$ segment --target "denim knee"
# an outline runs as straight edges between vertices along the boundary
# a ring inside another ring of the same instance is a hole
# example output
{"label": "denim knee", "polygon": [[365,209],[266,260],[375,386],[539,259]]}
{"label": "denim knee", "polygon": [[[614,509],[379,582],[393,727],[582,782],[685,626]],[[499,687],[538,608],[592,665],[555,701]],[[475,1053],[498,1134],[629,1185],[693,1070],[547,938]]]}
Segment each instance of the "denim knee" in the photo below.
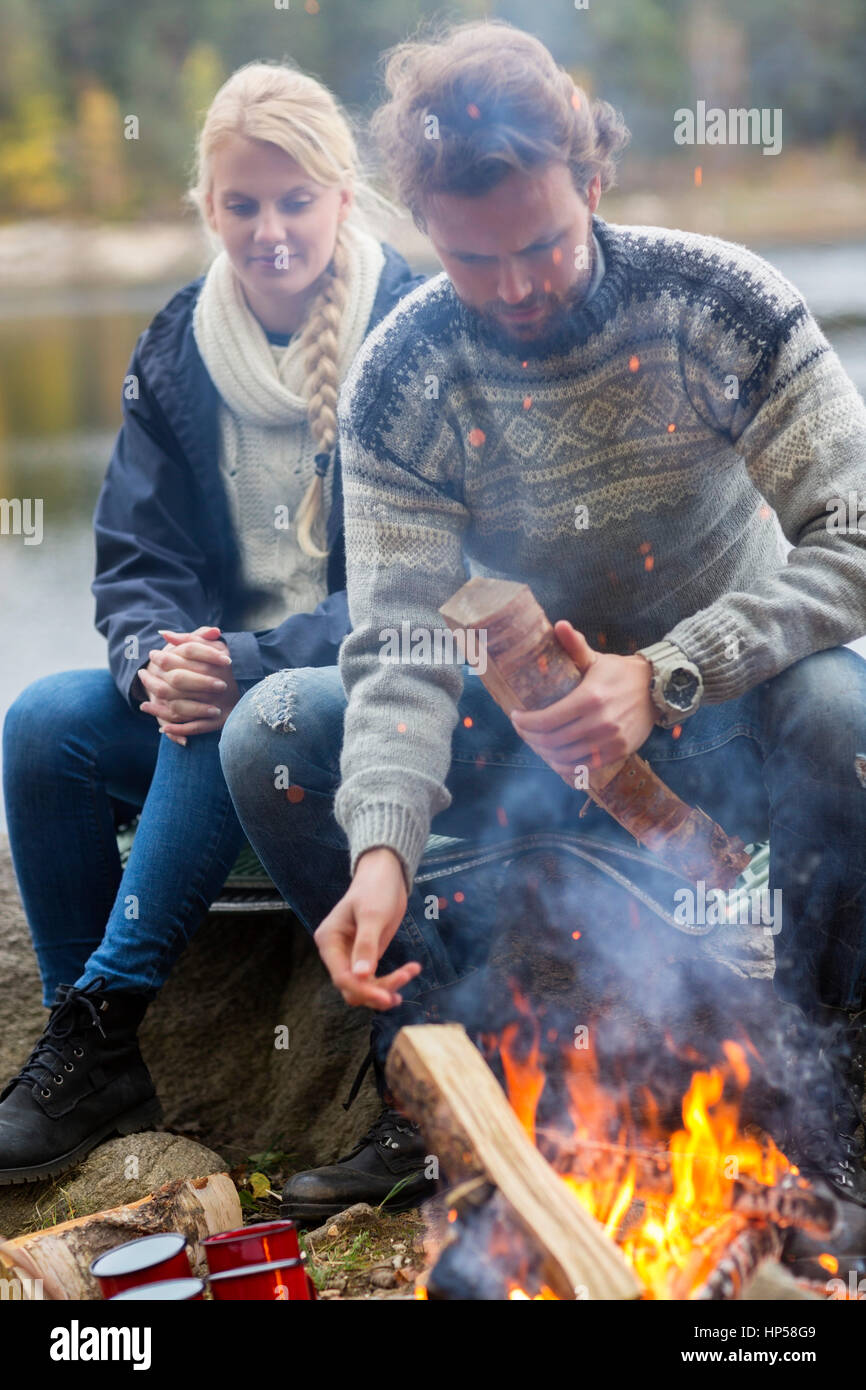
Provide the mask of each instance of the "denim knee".
{"label": "denim knee", "polygon": [[286,767],[289,781],[311,790],[330,791],[338,779],[345,697],[336,667],[291,669],[273,674],[247,692],[224,725],[220,746],[223,773],[234,798],[248,785],[258,785],[262,775],[273,778],[279,768]]}
{"label": "denim knee", "polygon": [[108,670],[76,670],[42,677],[25,688],[7,711],[3,727],[3,762],[8,771],[22,757],[32,771],[35,762],[53,762],[58,744],[69,737],[86,717],[99,719],[105,715],[107,705],[114,705],[121,699]]}
{"label": "denim knee", "polygon": [[838,747],[840,740],[847,737],[857,743],[862,753],[866,754],[866,660],[848,647],[836,647],[817,652],[793,664],[767,684],[767,695],[771,719],[799,725],[807,742],[815,741],[831,753],[831,745]]}

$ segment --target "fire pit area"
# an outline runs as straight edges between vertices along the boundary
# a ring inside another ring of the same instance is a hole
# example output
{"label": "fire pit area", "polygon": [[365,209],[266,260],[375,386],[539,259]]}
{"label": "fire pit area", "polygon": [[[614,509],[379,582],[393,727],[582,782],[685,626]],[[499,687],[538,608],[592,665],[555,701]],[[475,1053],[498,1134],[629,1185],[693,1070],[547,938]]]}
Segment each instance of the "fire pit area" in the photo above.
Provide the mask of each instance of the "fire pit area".
{"label": "fire pit area", "polygon": [[[657,1099],[643,1087],[633,1105],[626,1085],[615,1090],[602,1082],[593,1047],[561,1049],[555,1082],[547,1073],[538,1020],[526,1012],[523,1024],[510,1025],[499,1040],[487,1039],[492,1061],[505,1076],[508,1102],[494,1075],[460,1026],[408,1028],[398,1038],[389,1061],[389,1081],[407,1109],[416,1115],[454,1185],[445,1197],[447,1220],[438,1256],[417,1296],[432,1299],[576,1299],[719,1300],[740,1298],[762,1264],[782,1257],[788,1233],[796,1230],[829,1247],[816,1256],[813,1280],[800,1280],[803,1296],[839,1297],[826,1283],[839,1266],[830,1249],[840,1221],[836,1201],[806,1183],[769,1137],[745,1133],[740,1124],[740,1102],[749,1081],[747,1053],[739,1043],[726,1043],[721,1066],[694,1072],[682,1102],[682,1124],[669,1132]],[[537,1123],[547,1087],[565,1091],[564,1124]]]}

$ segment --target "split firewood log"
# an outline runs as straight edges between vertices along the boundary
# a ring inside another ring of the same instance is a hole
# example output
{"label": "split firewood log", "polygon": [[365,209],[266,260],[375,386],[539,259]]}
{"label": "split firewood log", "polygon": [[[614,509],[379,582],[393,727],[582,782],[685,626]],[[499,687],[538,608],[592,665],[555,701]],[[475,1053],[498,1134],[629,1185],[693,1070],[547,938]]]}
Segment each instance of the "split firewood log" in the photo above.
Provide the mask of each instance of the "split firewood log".
{"label": "split firewood log", "polygon": [[765,1261],[777,1259],[781,1253],[783,1240],[779,1229],[768,1221],[749,1221],[738,1215],[731,1215],[705,1233],[696,1244],[692,1257],[674,1282],[674,1297],[696,1301],[737,1300],[758,1269]]}
{"label": "split firewood log", "polygon": [[520,1246],[533,1250],[542,1280],[560,1299],[628,1299],[638,1297],[642,1287],[621,1253],[540,1154],[518,1121],[495,1077],[460,1024],[407,1026],[398,1033],[385,1066],[389,1086],[408,1115],[416,1121],[449,1181],[461,1183],[483,1176],[494,1188],[498,1219],[510,1222]]}
{"label": "split firewood log", "polygon": [[[527,584],[477,577],[465,583],[439,611],[452,631],[486,633],[486,670],[478,672],[487,690],[505,711],[543,709],[564,697],[580,683],[581,673],[557,640],[552,626]],[[742,839],[730,836],[701,810],[687,805],[661,781],[646,761],[634,754],[622,760],[587,772],[587,794],[662,862],[690,881],[702,880],[717,888],[731,889],[749,861]]]}
{"label": "split firewood log", "polygon": [[[204,1237],[242,1225],[242,1213],[236,1187],[226,1173],[199,1178],[175,1180],[137,1202],[73,1220],[7,1241],[0,1241],[0,1265],[5,1278],[18,1282],[13,1297],[65,1300],[100,1299],[99,1285],[89,1272],[90,1263],[98,1256],[127,1241],[160,1232],[177,1231],[187,1236],[192,1246],[190,1254],[194,1269],[202,1263],[199,1243]],[[42,1280],[42,1295],[38,1291],[37,1280]]]}

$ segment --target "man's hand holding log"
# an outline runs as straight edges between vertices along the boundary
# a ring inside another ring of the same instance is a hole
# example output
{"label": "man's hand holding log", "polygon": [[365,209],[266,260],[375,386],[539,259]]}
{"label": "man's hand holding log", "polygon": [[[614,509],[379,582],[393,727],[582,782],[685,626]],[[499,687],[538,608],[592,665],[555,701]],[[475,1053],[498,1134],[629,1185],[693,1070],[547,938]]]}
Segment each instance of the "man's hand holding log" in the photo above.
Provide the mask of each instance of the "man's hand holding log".
{"label": "man's hand holding log", "polygon": [[573,786],[576,767],[582,764],[593,769],[621,760],[642,746],[655,724],[655,711],[649,691],[651,666],[643,655],[627,656],[599,653],[591,648],[583,635],[567,621],[558,621],[553,628],[557,639],[583,676],[580,684],[559,700],[543,709],[516,711],[511,715],[515,730],[535,752]]}

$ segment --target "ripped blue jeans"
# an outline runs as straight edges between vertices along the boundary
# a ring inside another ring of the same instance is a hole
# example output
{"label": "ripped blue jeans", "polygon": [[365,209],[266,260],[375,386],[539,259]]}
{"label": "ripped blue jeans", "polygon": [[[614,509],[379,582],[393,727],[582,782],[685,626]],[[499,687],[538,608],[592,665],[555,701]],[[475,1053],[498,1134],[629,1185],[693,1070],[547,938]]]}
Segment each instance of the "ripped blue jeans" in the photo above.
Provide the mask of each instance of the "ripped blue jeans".
{"label": "ripped blue jeans", "polygon": [[[783,914],[775,940],[777,994],[802,1007],[862,1008],[866,965],[866,661],[848,648],[834,648],[807,657],[738,699],[704,707],[682,725],[679,736],[656,727],[639,751],[671,789],[748,844],[770,839],[770,896],[780,889]],[[350,884],[347,840],[332,813],[339,773],[345,694],[336,668],[279,672],[260,683],[235,708],[223,732],[220,749],[225,778],[245,832],[288,903],[312,932]],[[432,832],[478,844],[514,840],[544,829],[582,835],[590,842],[636,849],[633,839],[594,804],[578,819],[584,800],[524,744],[476,676],[465,679],[447,784],[453,803],[433,820]],[[431,915],[429,883],[416,879],[404,920],[382,963],[390,970],[407,959],[419,959],[423,972],[403,993],[436,1017],[435,997],[478,963],[464,931],[459,942],[445,914]],[[376,1020],[383,1049],[399,1022],[399,1009]],[[668,908],[673,912],[677,883],[667,876]],[[652,877],[653,858],[639,851],[646,874]]]}

